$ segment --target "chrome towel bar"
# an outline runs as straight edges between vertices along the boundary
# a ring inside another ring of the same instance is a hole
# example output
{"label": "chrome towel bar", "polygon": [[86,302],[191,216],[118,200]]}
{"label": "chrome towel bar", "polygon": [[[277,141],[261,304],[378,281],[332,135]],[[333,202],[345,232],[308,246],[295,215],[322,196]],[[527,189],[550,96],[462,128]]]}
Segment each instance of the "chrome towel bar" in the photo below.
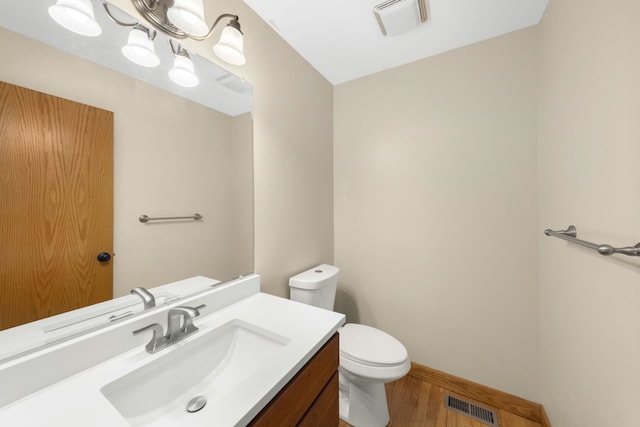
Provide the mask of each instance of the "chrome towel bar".
{"label": "chrome towel bar", "polygon": [[577,231],[575,226],[571,225],[565,230],[556,230],[547,229],[544,231],[545,235],[555,237],[595,250],[601,254],[606,256],[616,254],[621,254],[629,256],[640,256],[640,243],[638,243],[634,246],[628,247],[616,248],[607,244],[595,244],[591,242],[585,241],[577,238]]}
{"label": "chrome towel bar", "polygon": [[146,223],[150,221],[165,220],[183,220],[188,219],[199,220],[203,219],[203,216],[198,213],[195,213],[195,214],[191,216],[169,217],[160,217],[152,218],[147,215],[142,215],[138,218],[141,223]]}

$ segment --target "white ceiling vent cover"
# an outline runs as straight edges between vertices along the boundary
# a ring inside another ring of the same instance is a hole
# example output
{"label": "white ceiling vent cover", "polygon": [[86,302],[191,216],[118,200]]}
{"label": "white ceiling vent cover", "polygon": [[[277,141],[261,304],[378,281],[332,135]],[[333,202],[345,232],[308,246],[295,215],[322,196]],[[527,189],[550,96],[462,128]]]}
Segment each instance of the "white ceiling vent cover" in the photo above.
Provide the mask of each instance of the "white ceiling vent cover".
{"label": "white ceiling vent cover", "polygon": [[234,75],[227,73],[215,79],[218,83],[227,88],[237,93],[241,93],[248,92],[251,88],[249,84],[245,81]]}
{"label": "white ceiling vent cover", "polygon": [[373,11],[381,30],[384,35],[392,36],[406,31],[416,27],[427,20],[427,10],[425,0],[388,0],[373,6]]}

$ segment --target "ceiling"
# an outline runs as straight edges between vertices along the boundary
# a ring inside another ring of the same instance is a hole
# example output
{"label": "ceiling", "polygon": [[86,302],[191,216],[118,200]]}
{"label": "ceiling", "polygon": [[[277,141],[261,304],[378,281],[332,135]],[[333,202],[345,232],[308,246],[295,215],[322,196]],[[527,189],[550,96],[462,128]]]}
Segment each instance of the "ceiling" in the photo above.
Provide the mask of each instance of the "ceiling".
{"label": "ceiling", "polygon": [[313,2],[297,0],[244,0],[256,13],[287,41],[291,46],[331,83],[335,85],[464,46],[534,25],[540,21],[549,0],[427,0],[428,18],[426,22],[406,32],[392,36],[383,36],[373,13],[373,6],[383,0],[326,0]]}

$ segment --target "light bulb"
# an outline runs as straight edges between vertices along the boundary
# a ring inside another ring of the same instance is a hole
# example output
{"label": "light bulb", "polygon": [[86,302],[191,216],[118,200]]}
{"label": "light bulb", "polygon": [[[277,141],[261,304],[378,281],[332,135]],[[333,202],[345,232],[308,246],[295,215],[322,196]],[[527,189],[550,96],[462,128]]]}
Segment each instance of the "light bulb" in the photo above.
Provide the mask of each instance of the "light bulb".
{"label": "light bulb", "polygon": [[134,28],[129,33],[127,45],[122,48],[122,52],[127,59],[139,65],[147,67],[154,67],[160,64],[160,58],[155,54],[153,42],[145,31],[138,28]]}
{"label": "light bulb", "polygon": [[213,48],[216,55],[225,61],[233,65],[242,65],[246,63],[246,59],[243,53],[243,35],[239,30],[228,24],[223,30],[219,41]]}
{"label": "light bulb", "polygon": [[174,61],[174,66],[169,72],[169,76],[172,81],[177,84],[184,87],[194,87],[199,84],[199,80],[195,74],[193,63],[190,58],[182,55],[176,55]]}
{"label": "light bulb", "polygon": [[48,12],[54,21],[63,27],[78,34],[94,37],[100,35],[102,31],[100,26],[95,19],[94,14],[93,7],[90,0],[57,0],[55,5],[49,7]]}
{"label": "light bulb", "polygon": [[202,0],[174,0],[173,6],[170,7],[167,12],[167,16],[173,25],[188,34],[201,37],[205,36],[210,31],[204,19],[204,8]]}

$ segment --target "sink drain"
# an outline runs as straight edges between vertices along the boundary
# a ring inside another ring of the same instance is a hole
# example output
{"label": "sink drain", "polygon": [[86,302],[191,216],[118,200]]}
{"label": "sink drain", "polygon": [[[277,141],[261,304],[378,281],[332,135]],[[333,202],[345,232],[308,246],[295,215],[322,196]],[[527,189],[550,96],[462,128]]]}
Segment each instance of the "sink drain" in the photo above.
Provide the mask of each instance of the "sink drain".
{"label": "sink drain", "polygon": [[203,408],[206,404],[207,400],[205,396],[196,396],[189,401],[186,408],[187,412],[192,413],[197,412]]}

